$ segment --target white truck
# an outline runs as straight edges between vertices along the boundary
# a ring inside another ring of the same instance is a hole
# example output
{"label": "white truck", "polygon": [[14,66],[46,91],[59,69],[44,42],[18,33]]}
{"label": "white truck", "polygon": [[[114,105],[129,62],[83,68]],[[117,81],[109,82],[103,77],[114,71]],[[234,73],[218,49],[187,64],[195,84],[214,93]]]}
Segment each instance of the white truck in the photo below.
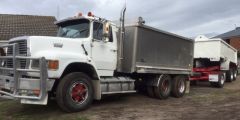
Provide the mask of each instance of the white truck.
{"label": "white truck", "polygon": [[193,75],[191,78],[192,81],[201,80],[210,82],[212,86],[222,88],[224,85],[225,81],[231,82],[236,79],[237,75],[237,50],[228,44],[223,40],[219,38],[213,38],[211,39],[206,37],[202,35],[200,35],[195,39],[194,50],[194,62]]}
{"label": "white truck", "polygon": [[111,94],[134,93],[139,86],[143,86],[148,92],[150,96],[161,99],[167,99],[171,92],[174,97],[183,97],[187,88],[188,78],[191,73],[193,60],[193,40],[160,30],[144,25],[144,21],[140,18],[136,24],[127,26],[124,25],[124,18],[126,7],[121,12],[120,27],[108,20],[94,16],[91,12],[86,16],[79,15],[71,18],[66,19],[56,22],[59,27],[58,37],[34,36],[27,36],[14,38],[10,40],[8,45],[0,46],[8,50],[6,56],[0,56],[1,63],[0,72],[0,94],[3,96],[9,96],[13,98],[18,99],[24,104],[33,104],[46,105],[49,97],[55,97],[57,102],[61,109],[68,112],[76,112],[88,108],[94,99],[99,101],[103,95]]}

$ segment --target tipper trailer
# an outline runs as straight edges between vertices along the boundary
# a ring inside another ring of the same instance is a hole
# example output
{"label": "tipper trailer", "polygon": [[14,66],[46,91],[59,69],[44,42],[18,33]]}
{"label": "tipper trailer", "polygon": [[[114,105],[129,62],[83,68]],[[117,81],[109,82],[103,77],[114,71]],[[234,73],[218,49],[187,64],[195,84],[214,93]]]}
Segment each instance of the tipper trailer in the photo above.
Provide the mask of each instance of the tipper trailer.
{"label": "tipper trailer", "polygon": [[214,38],[210,39],[202,35],[200,35],[195,39],[194,48],[194,59],[193,76],[191,76],[190,80],[192,81],[201,80],[205,81],[209,81],[212,86],[222,88],[224,85],[225,81],[231,82],[236,79],[237,75],[237,50],[235,49],[220,38]]}
{"label": "tipper trailer", "polygon": [[193,59],[193,40],[163,31],[144,25],[144,21],[140,18],[136,24],[127,26],[124,25],[124,18],[126,7],[121,12],[120,27],[108,20],[95,16],[91,13],[86,16],[79,15],[71,18],[66,19],[56,22],[59,27],[59,32],[57,37],[33,36],[18,37],[10,40],[8,45],[2,46],[8,50],[6,56],[1,56],[0,79],[0,94],[18,99],[24,104],[35,104],[46,105],[49,97],[55,97],[58,104],[64,111],[71,112],[76,112],[88,108],[94,99],[99,101],[103,95],[126,93],[132,93],[136,92],[137,85],[142,85],[147,89],[150,96],[161,99],[167,99],[171,92],[174,97],[182,97],[186,92],[189,75],[191,74]]}

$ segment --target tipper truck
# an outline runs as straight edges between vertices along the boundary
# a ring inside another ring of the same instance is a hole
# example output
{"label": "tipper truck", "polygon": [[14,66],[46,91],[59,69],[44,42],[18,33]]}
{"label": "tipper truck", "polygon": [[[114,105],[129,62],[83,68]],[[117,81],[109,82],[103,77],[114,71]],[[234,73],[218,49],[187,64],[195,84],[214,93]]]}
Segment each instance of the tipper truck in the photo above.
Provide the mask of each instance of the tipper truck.
{"label": "tipper truck", "polygon": [[222,88],[224,85],[225,81],[230,82],[236,80],[237,74],[237,50],[228,44],[223,40],[219,38],[207,38],[206,36],[200,35],[195,39],[194,48],[194,57],[193,76],[191,76],[190,80],[193,81],[209,81],[212,86],[215,87]]}
{"label": "tipper truck", "polygon": [[31,104],[46,105],[49,97],[55,98],[61,109],[67,112],[74,112],[83,110],[89,107],[93,100],[100,100],[103,95],[130,93],[135,93],[140,86],[144,86],[144,89],[148,91],[149,96],[161,99],[167,99],[171,93],[175,97],[181,97],[185,94],[192,68],[193,60],[193,40],[167,32],[156,29],[145,25],[142,17],[134,24],[125,26],[124,18],[126,9],[125,7],[121,13],[120,26],[106,19],[94,16],[90,11],[86,17],[79,13],[76,17],[69,18],[56,22],[59,28],[58,37],[34,36],[24,36],[11,39],[8,44],[0,47],[6,49],[6,56],[1,56],[0,79],[0,95],[5,96],[20,100],[21,104]]}

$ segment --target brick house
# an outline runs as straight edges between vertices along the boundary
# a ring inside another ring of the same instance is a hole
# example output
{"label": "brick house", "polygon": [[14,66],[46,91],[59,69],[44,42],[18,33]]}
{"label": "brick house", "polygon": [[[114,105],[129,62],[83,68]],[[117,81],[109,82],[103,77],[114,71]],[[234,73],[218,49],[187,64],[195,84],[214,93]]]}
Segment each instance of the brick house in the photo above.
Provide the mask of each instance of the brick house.
{"label": "brick house", "polygon": [[57,32],[57,26],[53,24],[56,20],[56,18],[51,16],[43,16],[25,15],[18,15],[4,14],[0,14],[0,44],[6,43],[9,39],[20,36],[56,36]]}
{"label": "brick house", "polygon": [[239,51],[240,51],[240,27],[237,27],[237,28],[233,30],[219,35],[213,38],[222,38],[223,39],[229,44],[235,48]]}

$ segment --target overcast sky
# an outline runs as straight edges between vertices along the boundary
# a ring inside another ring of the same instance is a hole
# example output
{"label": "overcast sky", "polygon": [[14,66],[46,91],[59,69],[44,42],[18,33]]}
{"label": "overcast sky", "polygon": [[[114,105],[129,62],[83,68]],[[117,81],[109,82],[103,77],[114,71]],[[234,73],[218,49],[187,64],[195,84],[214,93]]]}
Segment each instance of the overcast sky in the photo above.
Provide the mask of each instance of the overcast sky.
{"label": "overcast sky", "polygon": [[[235,29],[235,25],[240,27],[240,0],[126,0],[127,2],[127,19],[133,19],[141,16],[146,20],[146,24],[154,27],[181,35],[187,37],[193,37],[200,34],[216,35],[222,33]],[[88,11],[92,11],[95,15],[103,17],[112,20],[118,20],[119,18],[120,12],[124,4],[124,0],[0,0],[0,14],[16,14],[39,15],[55,16],[60,19],[73,16],[80,12],[87,14]],[[59,15],[57,13],[59,7]]]}

